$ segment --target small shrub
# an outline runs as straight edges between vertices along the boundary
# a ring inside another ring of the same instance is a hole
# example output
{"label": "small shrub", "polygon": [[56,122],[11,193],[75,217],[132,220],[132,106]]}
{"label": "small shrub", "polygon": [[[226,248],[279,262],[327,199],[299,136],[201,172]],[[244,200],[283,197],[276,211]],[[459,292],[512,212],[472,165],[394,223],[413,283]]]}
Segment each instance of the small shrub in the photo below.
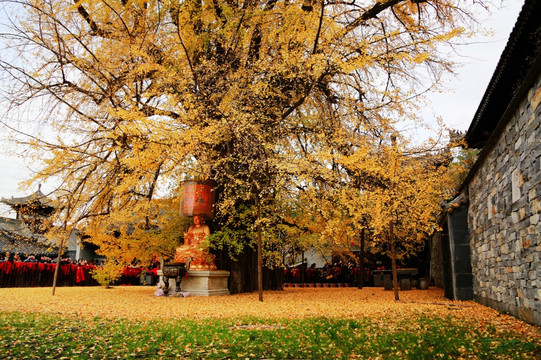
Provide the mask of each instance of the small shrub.
{"label": "small shrub", "polygon": [[107,288],[111,288],[110,284],[118,280],[122,275],[123,270],[125,265],[115,262],[117,261],[107,261],[104,265],[93,270],[91,272],[92,277],[101,285]]}

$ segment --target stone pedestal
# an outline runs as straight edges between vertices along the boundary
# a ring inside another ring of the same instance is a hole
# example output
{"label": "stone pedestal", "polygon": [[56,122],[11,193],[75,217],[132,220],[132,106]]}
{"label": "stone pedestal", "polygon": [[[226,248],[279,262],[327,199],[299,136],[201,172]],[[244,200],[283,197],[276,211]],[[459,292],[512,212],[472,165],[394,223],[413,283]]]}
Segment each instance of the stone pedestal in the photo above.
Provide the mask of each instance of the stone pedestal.
{"label": "stone pedestal", "polygon": [[229,295],[228,284],[229,271],[223,271],[219,270],[215,271],[197,270],[189,270],[187,273],[187,277],[183,278],[181,285],[181,292],[188,292],[192,296],[204,296],[225,295]]}

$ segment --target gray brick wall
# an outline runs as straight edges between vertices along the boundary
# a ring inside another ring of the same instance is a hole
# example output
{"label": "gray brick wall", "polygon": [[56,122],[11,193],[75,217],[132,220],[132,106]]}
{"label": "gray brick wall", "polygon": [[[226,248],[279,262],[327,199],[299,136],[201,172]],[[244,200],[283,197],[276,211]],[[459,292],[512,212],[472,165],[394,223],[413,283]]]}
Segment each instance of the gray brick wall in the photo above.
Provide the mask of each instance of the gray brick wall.
{"label": "gray brick wall", "polygon": [[541,325],[541,131],[541,75],[507,124],[498,142],[488,155],[468,186],[470,205],[468,219],[472,252],[473,287],[475,299],[484,304],[512,314],[526,321]]}

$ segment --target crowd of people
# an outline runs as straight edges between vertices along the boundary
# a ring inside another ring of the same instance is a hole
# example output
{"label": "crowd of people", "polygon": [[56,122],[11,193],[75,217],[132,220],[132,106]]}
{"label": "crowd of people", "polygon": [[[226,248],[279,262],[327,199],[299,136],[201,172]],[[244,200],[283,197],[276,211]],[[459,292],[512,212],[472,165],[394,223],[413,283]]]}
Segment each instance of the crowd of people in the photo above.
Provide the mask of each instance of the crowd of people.
{"label": "crowd of people", "polygon": [[[41,254],[27,254],[29,255],[9,252],[0,253],[0,287],[18,287],[51,286],[52,284],[58,257],[52,258],[50,256]],[[68,257],[61,258],[57,284],[59,286],[88,286],[99,285],[92,276],[92,272],[100,265],[96,260],[88,261],[83,259],[77,260],[73,260]],[[138,266],[127,266],[124,270],[121,277],[118,282],[119,285],[140,285],[142,277],[146,277],[147,274],[151,276],[154,282],[157,275],[154,262],[151,267],[145,268]]]}
{"label": "crowd of people", "polygon": [[[47,255],[39,254],[22,254],[17,252],[13,253],[8,251],[0,254],[0,262],[9,261],[13,262],[36,263],[57,263],[57,257],[53,258]],[[88,261],[84,259],[74,260],[68,257],[61,258],[61,264],[87,265],[98,265],[94,260]]]}

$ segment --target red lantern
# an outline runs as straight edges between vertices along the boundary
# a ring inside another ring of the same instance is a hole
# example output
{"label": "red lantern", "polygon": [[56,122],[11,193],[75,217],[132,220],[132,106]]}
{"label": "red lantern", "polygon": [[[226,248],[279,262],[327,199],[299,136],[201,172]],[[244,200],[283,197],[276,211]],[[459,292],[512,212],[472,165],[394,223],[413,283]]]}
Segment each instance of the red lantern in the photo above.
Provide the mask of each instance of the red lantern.
{"label": "red lantern", "polygon": [[187,181],[182,185],[184,186],[180,212],[182,216],[202,216],[211,218],[213,214],[213,210],[214,196],[213,187],[210,182],[191,181]]}

